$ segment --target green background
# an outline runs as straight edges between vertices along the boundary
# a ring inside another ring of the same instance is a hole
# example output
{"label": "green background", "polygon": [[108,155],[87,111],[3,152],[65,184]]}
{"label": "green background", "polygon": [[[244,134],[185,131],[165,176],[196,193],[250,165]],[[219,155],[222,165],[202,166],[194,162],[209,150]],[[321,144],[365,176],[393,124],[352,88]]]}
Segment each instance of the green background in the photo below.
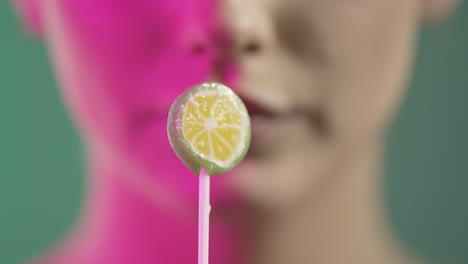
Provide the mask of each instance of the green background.
{"label": "green background", "polygon": [[[427,28],[422,32],[415,73],[408,96],[392,130],[389,140],[385,182],[389,212],[393,226],[404,243],[418,253],[432,259],[434,263],[468,263],[468,143],[468,88],[468,8],[465,3],[447,25]],[[84,171],[81,145],[78,136],[65,112],[48,63],[44,45],[23,33],[7,1],[0,1],[0,264],[18,263],[42,250],[64,232],[76,217],[84,182]]]}

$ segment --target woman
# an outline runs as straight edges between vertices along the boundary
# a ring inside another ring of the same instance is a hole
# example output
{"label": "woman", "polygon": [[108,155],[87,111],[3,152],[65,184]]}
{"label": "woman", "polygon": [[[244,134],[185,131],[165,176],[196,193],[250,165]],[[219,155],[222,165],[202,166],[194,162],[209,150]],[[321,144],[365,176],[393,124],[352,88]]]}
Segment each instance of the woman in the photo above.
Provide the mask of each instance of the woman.
{"label": "woman", "polygon": [[75,0],[15,0],[18,13],[30,31],[44,39],[50,48],[50,54],[66,103],[85,141],[89,170],[88,189],[80,219],[72,232],[58,245],[33,263],[113,263],[195,263],[196,256],[197,179],[181,163],[170,148],[166,134],[166,118],[170,103],[186,88],[203,81],[214,80],[230,85],[245,101],[252,118],[252,146],[245,160],[230,174],[212,178],[211,263],[295,264],[300,263],[412,263],[412,259],[399,249],[387,230],[381,209],[379,173],[386,130],[404,93],[419,27],[426,21],[444,17],[455,4],[450,0],[226,0],[183,0],[97,1]]}

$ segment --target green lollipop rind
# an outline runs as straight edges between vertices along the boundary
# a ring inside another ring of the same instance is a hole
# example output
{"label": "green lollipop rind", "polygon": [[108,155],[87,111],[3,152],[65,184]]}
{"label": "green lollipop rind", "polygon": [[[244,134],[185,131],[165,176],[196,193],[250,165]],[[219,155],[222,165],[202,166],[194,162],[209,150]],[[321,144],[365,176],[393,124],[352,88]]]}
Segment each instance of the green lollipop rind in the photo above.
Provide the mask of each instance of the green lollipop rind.
{"label": "green lollipop rind", "polygon": [[[168,117],[167,128],[168,137],[171,145],[176,154],[179,158],[194,174],[198,175],[201,168],[206,169],[207,173],[211,176],[227,172],[237,165],[245,156],[249,148],[251,136],[251,130],[250,119],[246,107],[239,97],[229,88],[224,85],[217,83],[204,83],[192,87],[183,92],[173,103],[170,109]],[[183,135],[183,111],[189,99],[200,93],[206,92],[205,91],[215,92],[226,95],[231,101],[241,112],[242,117],[246,119],[245,126],[242,128],[246,130],[243,142],[241,142],[242,146],[242,150],[238,154],[230,163],[223,166],[215,162],[208,159],[196,151],[192,150],[190,144]]]}

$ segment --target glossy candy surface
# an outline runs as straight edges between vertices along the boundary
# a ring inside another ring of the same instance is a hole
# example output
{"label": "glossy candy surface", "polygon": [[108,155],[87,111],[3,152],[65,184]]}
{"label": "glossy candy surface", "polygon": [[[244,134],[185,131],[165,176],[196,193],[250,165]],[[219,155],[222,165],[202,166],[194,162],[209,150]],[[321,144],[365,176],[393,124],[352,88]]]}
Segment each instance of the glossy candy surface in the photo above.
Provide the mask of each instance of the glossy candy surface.
{"label": "glossy candy surface", "polygon": [[170,109],[168,120],[168,136],[172,147],[180,159],[194,174],[198,175],[200,169],[205,168],[210,176],[211,175],[227,172],[240,162],[247,152],[250,142],[250,136],[251,132],[249,115],[241,99],[230,88],[218,83],[203,83],[187,90],[176,99]]}

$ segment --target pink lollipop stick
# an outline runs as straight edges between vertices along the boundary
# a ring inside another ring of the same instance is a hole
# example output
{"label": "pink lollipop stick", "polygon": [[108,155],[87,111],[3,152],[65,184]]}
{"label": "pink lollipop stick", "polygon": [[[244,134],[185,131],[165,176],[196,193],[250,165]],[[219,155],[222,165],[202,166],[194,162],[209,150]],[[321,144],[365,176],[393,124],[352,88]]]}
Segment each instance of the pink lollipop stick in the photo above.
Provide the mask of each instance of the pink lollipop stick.
{"label": "pink lollipop stick", "polygon": [[209,248],[209,216],[211,208],[210,203],[210,177],[204,168],[201,168],[199,176],[199,202],[198,239],[198,264],[208,264]]}

